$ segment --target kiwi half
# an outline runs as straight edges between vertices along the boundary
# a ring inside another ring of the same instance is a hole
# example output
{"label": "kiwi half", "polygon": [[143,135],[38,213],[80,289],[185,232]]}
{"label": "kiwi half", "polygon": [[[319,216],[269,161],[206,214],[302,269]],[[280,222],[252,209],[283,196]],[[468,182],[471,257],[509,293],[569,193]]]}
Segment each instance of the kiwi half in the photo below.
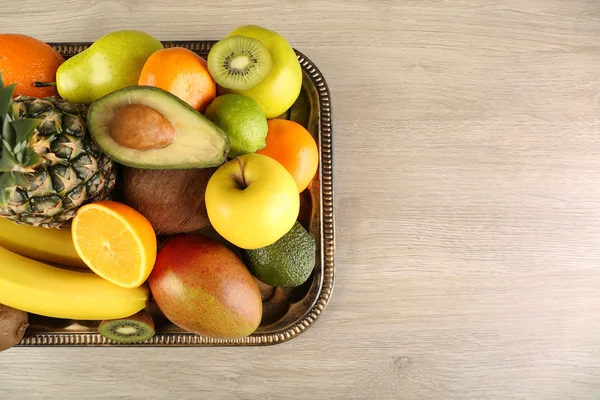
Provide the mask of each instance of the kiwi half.
{"label": "kiwi half", "polygon": [[102,321],[98,329],[99,334],[116,342],[123,343],[133,343],[146,341],[155,335],[155,325],[153,320],[149,313],[144,309],[136,314],[127,318]]}
{"label": "kiwi half", "polygon": [[217,84],[227,89],[238,90],[247,90],[252,88],[261,83],[269,74],[272,68],[272,59],[268,49],[262,42],[256,39],[248,37],[235,35],[222,39],[215,44],[210,51],[207,58],[207,65],[209,72]]}

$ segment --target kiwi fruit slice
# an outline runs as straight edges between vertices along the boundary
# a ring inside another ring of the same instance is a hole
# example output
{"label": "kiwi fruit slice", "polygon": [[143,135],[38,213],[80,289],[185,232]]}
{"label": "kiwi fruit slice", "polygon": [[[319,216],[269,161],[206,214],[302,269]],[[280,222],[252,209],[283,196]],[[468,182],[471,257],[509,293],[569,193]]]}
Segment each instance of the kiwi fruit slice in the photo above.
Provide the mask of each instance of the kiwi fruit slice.
{"label": "kiwi fruit slice", "polygon": [[272,68],[272,59],[269,51],[265,45],[260,41],[256,39],[243,36],[235,35],[223,39],[217,42],[210,51],[207,58],[207,65],[209,72],[217,84],[226,89],[239,90],[247,90],[252,88],[261,83],[269,74]]}
{"label": "kiwi fruit slice", "polygon": [[99,326],[98,331],[100,335],[119,343],[134,343],[146,341],[155,335],[155,325],[153,320],[149,313],[144,309],[136,314],[126,318],[120,319],[102,321]]}
{"label": "kiwi fruit slice", "polygon": [[17,345],[23,337],[29,324],[29,313],[15,309],[11,307],[0,304],[0,351],[3,351]]}

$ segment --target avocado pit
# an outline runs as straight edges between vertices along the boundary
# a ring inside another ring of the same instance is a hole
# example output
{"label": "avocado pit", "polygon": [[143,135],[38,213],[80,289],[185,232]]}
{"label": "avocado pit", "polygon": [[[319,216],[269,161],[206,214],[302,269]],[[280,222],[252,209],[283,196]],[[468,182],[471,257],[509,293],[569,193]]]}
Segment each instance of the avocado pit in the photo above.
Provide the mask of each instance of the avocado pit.
{"label": "avocado pit", "polygon": [[162,148],[171,144],[175,139],[176,135],[176,131],[172,124],[160,113],[149,107],[139,104],[128,104],[119,108],[115,113],[109,125],[109,135],[120,145],[131,149],[140,150],[149,150]]}

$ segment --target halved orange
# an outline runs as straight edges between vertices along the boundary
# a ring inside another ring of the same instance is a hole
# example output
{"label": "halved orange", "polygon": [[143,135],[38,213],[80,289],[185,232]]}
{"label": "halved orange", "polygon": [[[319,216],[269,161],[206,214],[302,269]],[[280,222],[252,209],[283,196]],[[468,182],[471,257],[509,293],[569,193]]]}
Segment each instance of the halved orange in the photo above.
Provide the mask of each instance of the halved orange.
{"label": "halved orange", "polygon": [[100,201],[81,206],[73,219],[71,230],[75,249],[85,264],[95,273],[105,279],[119,286],[127,288],[133,288],[141,286],[147,279],[155,264],[157,252],[157,239],[152,225],[143,215],[127,205],[113,201]]}

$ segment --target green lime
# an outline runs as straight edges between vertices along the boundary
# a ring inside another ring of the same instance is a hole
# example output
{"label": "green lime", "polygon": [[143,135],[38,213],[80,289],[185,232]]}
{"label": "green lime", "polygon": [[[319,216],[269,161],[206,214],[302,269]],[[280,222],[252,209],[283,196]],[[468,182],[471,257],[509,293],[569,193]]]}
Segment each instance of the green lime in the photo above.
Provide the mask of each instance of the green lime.
{"label": "green lime", "polygon": [[243,255],[250,272],[259,280],[272,286],[291,287],[300,286],[308,280],[315,266],[315,256],[316,244],[312,237],[300,223],[296,222],[292,229],[276,242],[263,248],[252,250],[243,250]]}
{"label": "green lime", "polygon": [[268,130],[267,120],[264,112],[258,103],[248,97],[237,94],[225,94],[214,99],[205,111],[205,116],[226,133],[230,140],[231,148],[227,156],[231,159],[241,155],[253,153],[260,150],[266,146],[266,138]]}

